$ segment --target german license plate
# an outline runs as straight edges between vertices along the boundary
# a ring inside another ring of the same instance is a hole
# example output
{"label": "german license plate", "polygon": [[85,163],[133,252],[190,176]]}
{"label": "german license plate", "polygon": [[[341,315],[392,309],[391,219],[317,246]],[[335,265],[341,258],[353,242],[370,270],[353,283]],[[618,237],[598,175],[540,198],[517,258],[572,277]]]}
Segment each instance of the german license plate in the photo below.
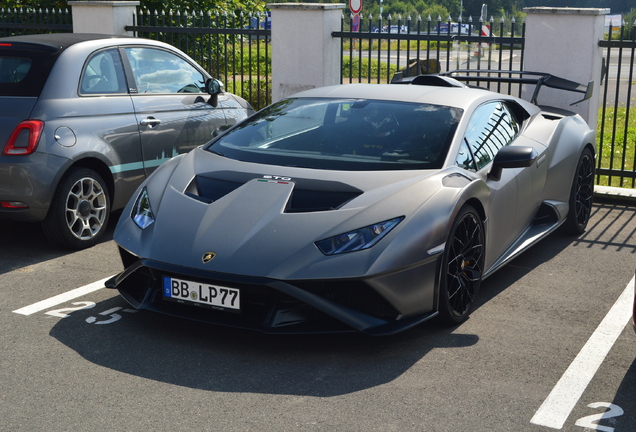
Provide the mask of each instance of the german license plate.
{"label": "german license plate", "polygon": [[240,293],[239,289],[232,288],[190,281],[173,278],[163,277],[163,296],[167,299],[183,303],[192,303],[217,308],[227,309],[236,311],[240,311]]}

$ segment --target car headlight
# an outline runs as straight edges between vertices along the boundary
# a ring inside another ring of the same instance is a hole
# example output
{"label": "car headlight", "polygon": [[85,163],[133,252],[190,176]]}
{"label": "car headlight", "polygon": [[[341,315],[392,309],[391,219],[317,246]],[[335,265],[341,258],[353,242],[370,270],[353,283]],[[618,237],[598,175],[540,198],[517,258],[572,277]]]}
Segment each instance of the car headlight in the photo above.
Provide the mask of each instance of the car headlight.
{"label": "car headlight", "polygon": [[405,218],[402,216],[393,219],[378,223],[322,240],[315,242],[315,244],[322,253],[326,255],[332,255],[350,252],[367,249],[373,246],[391,230]]}
{"label": "car headlight", "polygon": [[133,208],[131,216],[133,220],[138,227],[143,230],[152,224],[155,220],[151,207],[147,191],[145,187],[144,187],[139,195],[136,200]]}

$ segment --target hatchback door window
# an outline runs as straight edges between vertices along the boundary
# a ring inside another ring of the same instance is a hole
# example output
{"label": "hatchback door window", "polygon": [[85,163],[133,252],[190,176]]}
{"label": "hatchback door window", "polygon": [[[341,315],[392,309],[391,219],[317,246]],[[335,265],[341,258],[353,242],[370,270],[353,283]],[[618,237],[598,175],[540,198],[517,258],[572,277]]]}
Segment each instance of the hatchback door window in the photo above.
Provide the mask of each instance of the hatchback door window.
{"label": "hatchback door window", "polygon": [[178,56],[164,50],[151,48],[134,47],[125,49],[128,56],[136,83],[137,94],[163,94],[186,93],[205,93],[205,76],[185,60]]}
{"label": "hatchback door window", "polygon": [[123,69],[119,54],[116,49],[109,49],[94,54],[88,61],[83,72],[80,87],[82,94],[110,94],[127,93]]}

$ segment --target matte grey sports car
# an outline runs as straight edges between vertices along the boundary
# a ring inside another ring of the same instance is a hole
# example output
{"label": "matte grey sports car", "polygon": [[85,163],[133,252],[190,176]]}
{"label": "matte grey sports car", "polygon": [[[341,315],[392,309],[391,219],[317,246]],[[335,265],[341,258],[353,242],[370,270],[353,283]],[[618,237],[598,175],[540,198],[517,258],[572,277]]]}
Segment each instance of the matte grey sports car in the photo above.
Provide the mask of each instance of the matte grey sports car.
{"label": "matte grey sports car", "polygon": [[[438,315],[448,323],[460,323],[468,317],[483,279],[563,224],[572,233],[583,233],[590,215],[594,182],[595,134],[580,116],[563,110],[541,107],[517,98],[467,86],[452,77],[422,76],[399,85],[354,84],[308,90],[269,106],[202,146],[163,165],[141,186],[124,211],[115,233],[125,271],[106,282],[107,287],[116,288],[132,306],[196,320],[275,333],[335,332],[357,330],[372,335],[396,333]],[[587,87],[554,77],[526,78],[522,81],[590,94]]]}
{"label": "matte grey sports car", "polygon": [[67,247],[82,248],[95,244],[106,229],[110,211],[123,208],[142,181],[162,163],[209,141],[217,128],[232,125],[254,112],[248,103],[241,98],[221,91],[216,81],[184,53],[165,43],[139,38],[74,33],[18,36],[0,39],[0,219],[41,222],[48,238]]}

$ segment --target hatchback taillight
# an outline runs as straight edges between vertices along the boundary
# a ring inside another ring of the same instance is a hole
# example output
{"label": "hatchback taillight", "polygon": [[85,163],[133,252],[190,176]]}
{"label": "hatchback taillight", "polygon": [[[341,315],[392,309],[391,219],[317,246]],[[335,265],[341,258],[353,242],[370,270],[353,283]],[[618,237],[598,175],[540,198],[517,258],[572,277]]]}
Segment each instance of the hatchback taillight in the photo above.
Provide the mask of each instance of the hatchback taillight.
{"label": "hatchback taillight", "polygon": [[37,147],[42,130],[44,126],[44,122],[37,120],[26,120],[22,122],[15,128],[5,146],[3,152],[4,155],[28,155],[34,152]]}

